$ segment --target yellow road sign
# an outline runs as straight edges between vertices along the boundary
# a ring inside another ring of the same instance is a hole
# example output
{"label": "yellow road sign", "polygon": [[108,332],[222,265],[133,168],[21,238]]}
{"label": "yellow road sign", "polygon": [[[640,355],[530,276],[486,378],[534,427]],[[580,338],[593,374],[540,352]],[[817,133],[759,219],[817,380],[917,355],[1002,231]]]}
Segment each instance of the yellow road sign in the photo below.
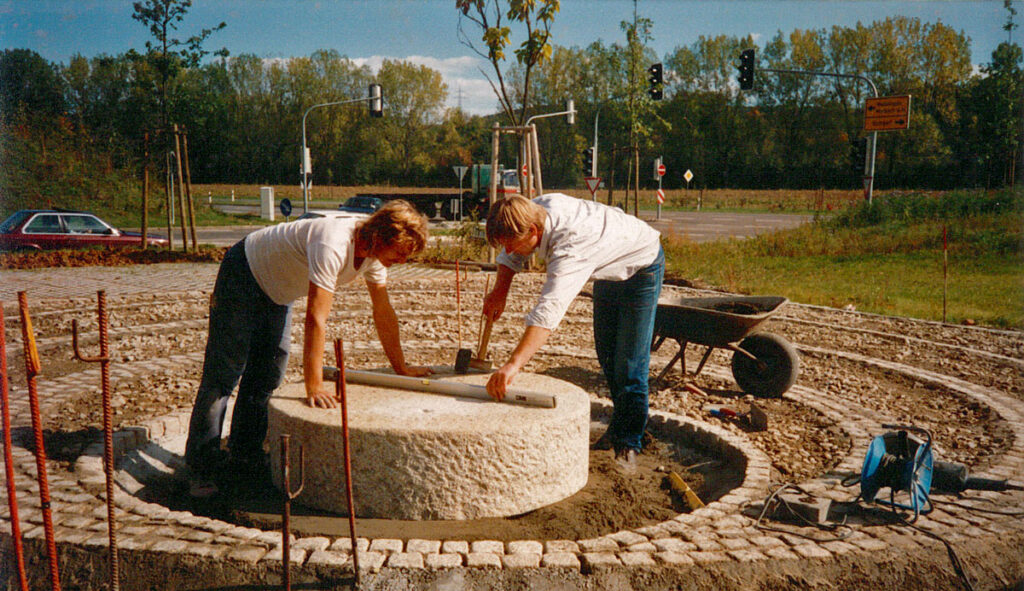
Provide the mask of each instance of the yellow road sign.
{"label": "yellow road sign", "polygon": [[911,95],[901,95],[888,97],[870,98],[866,100],[865,109],[864,131],[884,131],[909,129],[910,102]]}

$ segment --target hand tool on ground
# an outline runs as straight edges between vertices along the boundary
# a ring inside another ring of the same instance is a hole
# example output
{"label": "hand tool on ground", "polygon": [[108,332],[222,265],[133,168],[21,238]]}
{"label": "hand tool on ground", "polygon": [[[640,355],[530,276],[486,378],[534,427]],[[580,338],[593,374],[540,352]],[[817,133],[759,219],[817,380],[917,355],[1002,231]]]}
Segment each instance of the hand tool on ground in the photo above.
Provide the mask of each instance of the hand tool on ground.
{"label": "hand tool on ground", "polygon": [[1000,480],[969,476],[968,466],[959,463],[943,461],[933,461],[932,489],[941,492],[960,493],[966,490],[981,490],[1001,492],[1008,490],[1024,490],[1024,487],[1009,484],[1006,479]]}
{"label": "hand tool on ground", "polygon": [[[447,395],[474,398],[484,400],[493,400],[484,386],[450,381],[429,379],[366,371],[347,370],[344,377],[347,382],[374,386],[389,387]],[[558,399],[553,395],[515,388],[509,388],[502,402],[555,409]],[[335,367],[323,366],[323,379],[327,381],[338,381],[338,371]]]}
{"label": "hand tool on ground", "polygon": [[[488,346],[493,324],[493,319],[489,318],[482,314],[480,323],[481,325],[479,332],[480,337],[476,357],[472,357],[472,352],[468,349],[460,349],[456,357],[455,372],[458,374],[466,374],[470,369],[474,369],[482,371],[490,371],[493,367],[493,363],[486,358]],[[485,294],[489,286],[490,278],[488,276],[485,288]]]}
{"label": "hand tool on ground", "polygon": [[704,504],[696,494],[686,483],[677,472],[673,471],[668,474],[669,485],[672,491],[676,493],[685,503],[691,510],[695,510],[704,507]]}
{"label": "hand tool on ground", "polygon": [[751,402],[748,412],[740,413],[730,407],[722,405],[713,405],[706,407],[710,415],[718,418],[729,419],[734,419],[747,426],[753,431],[766,431],[768,427],[768,419],[766,414],[761,408]]}
{"label": "hand tool on ground", "polygon": [[61,587],[60,583],[59,568],[52,517],[46,453],[44,444],[42,423],[36,379],[41,370],[41,366],[28,307],[27,292],[21,291],[17,293],[21,323],[32,428],[35,447],[35,459],[40,498],[40,504],[42,513],[51,587],[51,591],[60,591]]}
{"label": "hand tool on ground", "polygon": [[[16,493],[16,487],[12,449],[7,362],[6,342],[4,330],[0,330],[0,396],[0,410],[2,417],[3,448],[5,471],[5,480],[8,503],[12,542],[20,590],[25,591],[29,590],[25,568],[24,555]],[[4,317],[2,307],[0,305],[0,327],[4,326]]]}
{"label": "hand tool on ground", "polygon": [[347,375],[344,363],[343,343],[342,339],[336,339],[334,343],[337,368],[335,368],[335,376],[336,396],[341,402],[341,418],[343,433],[343,448],[346,488],[346,495],[349,520],[354,577],[357,588],[360,576],[353,493],[351,471],[351,461],[347,409],[346,379]]}

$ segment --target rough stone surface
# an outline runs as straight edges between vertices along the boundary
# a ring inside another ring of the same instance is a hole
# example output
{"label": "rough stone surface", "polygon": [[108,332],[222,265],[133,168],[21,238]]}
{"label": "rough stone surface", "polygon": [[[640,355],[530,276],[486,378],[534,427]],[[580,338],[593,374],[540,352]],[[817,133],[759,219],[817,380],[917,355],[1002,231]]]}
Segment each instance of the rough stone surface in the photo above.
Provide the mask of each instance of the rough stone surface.
{"label": "rough stone surface", "polygon": [[[497,403],[468,398],[351,384],[347,386],[354,497],[360,499],[357,511],[359,517],[422,520],[471,519],[521,514],[561,500],[581,490],[588,478],[590,402],[586,391],[566,382],[541,375],[519,374],[516,384],[519,388],[556,395],[557,407],[552,409]],[[305,484],[299,503],[342,514],[347,508],[345,494],[340,417],[338,411],[308,407],[302,384],[289,384],[279,389],[270,403],[268,439],[275,483],[280,487],[280,434],[290,434],[292,450],[303,445],[306,456],[319,459],[306,465]],[[443,376],[447,380],[483,385],[486,375]]]}

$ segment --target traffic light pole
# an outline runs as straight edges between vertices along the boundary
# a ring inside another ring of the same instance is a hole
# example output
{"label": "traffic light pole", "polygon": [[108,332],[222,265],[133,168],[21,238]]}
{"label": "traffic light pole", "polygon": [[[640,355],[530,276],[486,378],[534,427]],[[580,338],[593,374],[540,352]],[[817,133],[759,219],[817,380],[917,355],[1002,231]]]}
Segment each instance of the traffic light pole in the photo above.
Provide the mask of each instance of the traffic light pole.
{"label": "traffic light pole", "polygon": [[[871,204],[873,200],[873,182],[875,170],[875,162],[877,142],[877,131],[872,131],[871,136],[870,147],[866,150],[864,176],[863,178],[865,199]],[[865,81],[870,86],[875,98],[879,97],[877,89],[874,83],[868,78],[864,76],[855,74],[842,74],[823,72],[762,68],[758,68],[764,71],[777,73],[820,76],[855,79]]]}
{"label": "traffic light pole", "polygon": [[312,174],[310,153],[307,147],[306,120],[310,112],[317,108],[361,102],[370,102],[371,116],[382,117],[382,90],[380,85],[371,83],[368,97],[364,98],[344,100],[313,105],[305,111],[302,120],[302,140],[301,169],[303,193],[303,214],[308,213],[309,207],[308,190]]}

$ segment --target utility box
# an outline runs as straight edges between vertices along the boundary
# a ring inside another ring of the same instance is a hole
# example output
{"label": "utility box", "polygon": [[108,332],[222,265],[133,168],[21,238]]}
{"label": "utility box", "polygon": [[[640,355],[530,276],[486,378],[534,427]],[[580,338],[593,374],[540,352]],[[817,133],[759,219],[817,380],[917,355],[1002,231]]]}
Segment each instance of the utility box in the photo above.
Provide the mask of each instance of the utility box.
{"label": "utility box", "polygon": [[260,215],[262,219],[274,221],[275,217],[274,206],[274,189],[270,186],[265,186],[260,188]]}

